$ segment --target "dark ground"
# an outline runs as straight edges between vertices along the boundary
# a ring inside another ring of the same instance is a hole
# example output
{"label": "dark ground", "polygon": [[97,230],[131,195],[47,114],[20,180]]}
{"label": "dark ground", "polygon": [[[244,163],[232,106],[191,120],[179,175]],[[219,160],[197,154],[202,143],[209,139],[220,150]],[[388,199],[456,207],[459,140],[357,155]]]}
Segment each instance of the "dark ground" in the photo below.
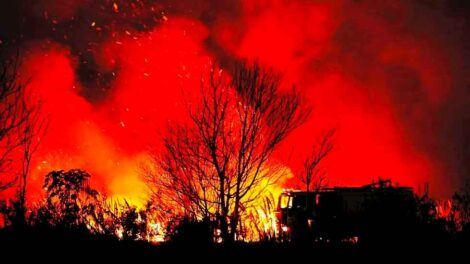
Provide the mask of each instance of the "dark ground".
{"label": "dark ground", "polygon": [[398,241],[378,241],[374,243],[342,244],[316,244],[310,243],[302,244],[266,242],[258,243],[236,243],[229,245],[216,245],[193,241],[181,241],[177,243],[166,243],[158,245],[153,245],[140,241],[119,241],[115,237],[92,235],[80,231],[43,229],[36,228],[20,231],[0,230],[0,263],[13,263],[9,261],[5,262],[1,260],[25,260],[30,258],[41,263],[73,263],[103,261],[113,261],[135,263],[143,261],[150,263],[177,263],[183,261],[214,263],[229,263],[236,262],[245,263],[254,261],[262,263],[293,263],[297,262],[312,263],[321,260],[345,260],[349,262],[406,262],[410,261],[429,262],[439,262],[452,263],[461,258],[458,262],[467,263],[465,259],[470,256],[470,244],[468,239],[460,236],[448,237],[431,237],[409,238]]}

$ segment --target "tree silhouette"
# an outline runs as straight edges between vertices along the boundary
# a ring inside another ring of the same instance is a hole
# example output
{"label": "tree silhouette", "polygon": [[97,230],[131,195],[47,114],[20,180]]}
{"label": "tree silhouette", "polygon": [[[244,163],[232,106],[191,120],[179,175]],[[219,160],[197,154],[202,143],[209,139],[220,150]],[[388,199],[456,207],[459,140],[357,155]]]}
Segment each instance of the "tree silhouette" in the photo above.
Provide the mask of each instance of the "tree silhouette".
{"label": "tree silhouette", "polygon": [[262,68],[258,65],[245,63],[234,70],[231,79],[216,67],[212,67],[207,75],[201,79],[201,100],[198,106],[189,110],[190,123],[170,126],[163,140],[165,150],[161,153],[154,153],[154,168],[145,170],[145,178],[153,188],[154,195],[160,204],[172,204],[172,208],[183,208],[182,214],[191,218],[202,219],[215,218],[225,241],[236,239],[242,213],[258,198],[265,188],[274,182],[282,172],[282,167],[269,160],[273,152],[282,140],[293,130],[305,121],[310,111],[302,106],[300,97],[296,90],[279,91],[280,77],[271,71]]}
{"label": "tree silhouette", "polygon": [[19,173],[18,192],[18,205],[16,221],[17,225],[26,225],[26,205],[27,183],[30,170],[31,162],[33,155],[39,147],[41,136],[46,133],[48,123],[48,119],[42,116],[40,110],[43,102],[39,99],[34,100],[30,100],[31,102],[30,112],[28,117],[20,127],[19,136],[21,142],[20,149],[22,154],[21,161],[21,168]]}
{"label": "tree silhouette", "polygon": [[25,96],[25,84],[18,81],[19,56],[11,58],[4,58],[2,51],[0,51],[0,139],[0,191],[4,190],[13,186],[18,179],[18,175],[12,176],[12,166],[14,159],[12,155],[24,142],[24,138],[21,134],[23,126],[30,117],[34,110],[34,108],[28,105]]}
{"label": "tree silhouette", "polygon": [[45,178],[44,188],[45,188],[47,197],[45,206],[39,209],[39,219],[53,225],[59,225],[70,228],[86,224],[89,219],[92,219],[96,208],[98,192],[90,187],[88,183],[90,176],[87,172],[76,169],[68,171],[53,171],[47,174]]}
{"label": "tree silhouette", "polygon": [[323,187],[324,182],[326,178],[325,172],[319,168],[320,163],[326,158],[333,148],[333,144],[332,140],[336,130],[330,130],[321,137],[313,147],[311,152],[309,156],[304,160],[303,167],[303,171],[297,174],[297,177],[301,182],[304,188],[307,193],[313,190],[317,190]]}

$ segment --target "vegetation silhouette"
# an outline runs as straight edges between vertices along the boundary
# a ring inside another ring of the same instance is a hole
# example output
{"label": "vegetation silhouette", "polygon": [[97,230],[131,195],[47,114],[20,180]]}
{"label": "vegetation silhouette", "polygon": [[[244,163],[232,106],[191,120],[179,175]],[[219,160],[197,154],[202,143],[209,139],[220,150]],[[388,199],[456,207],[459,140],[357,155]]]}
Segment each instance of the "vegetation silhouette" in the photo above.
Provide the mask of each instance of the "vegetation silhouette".
{"label": "vegetation silhouette", "polygon": [[[52,247],[69,252],[80,250],[86,250],[102,256],[118,250],[124,254],[140,254],[160,256],[166,255],[171,256],[177,255],[180,249],[194,250],[202,254],[225,255],[251,254],[260,257],[264,254],[274,257],[290,256],[295,257],[307,256],[307,252],[315,252],[319,258],[325,257],[329,254],[347,256],[365,257],[375,254],[383,254],[392,251],[402,254],[422,255],[431,250],[456,256],[469,241],[468,232],[468,223],[463,217],[459,225],[455,219],[457,215],[465,215],[461,207],[467,203],[468,193],[463,189],[454,196],[460,202],[452,208],[452,216],[446,219],[438,217],[436,213],[436,202],[426,196],[420,197],[415,195],[407,208],[390,202],[390,193],[383,193],[368,201],[367,205],[369,209],[368,222],[362,227],[365,235],[358,243],[339,240],[326,243],[308,239],[292,241],[279,241],[267,234],[261,241],[248,243],[242,242],[218,244],[214,233],[217,229],[217,225],[208,219],[200,220],[187,218],[175,219],[169,224],[166,233],[166,242],[156,245],[147,242],[144,238],[149,231],[146,220],[153,212],[141,211],[127,203],[111,206],[103,201],[101,195],[87,184],[91,176],[84,171],[76,169],[68,171],[53,171],[47,175],[44,186],[47,190],[47,196],[43,204],[37,208],[29,215],[26,228],[17,229],[14,222],[0,230],[0,247],[6,250],[16,247],[46,250]],[[3,203],[1,212],[7,219],[18,209],[13,205],[9,208]],[[394,205],[400,207],[391,210]],[[115,230],[121,230],[118,236]],[[394,214],[400,211],[404,214]]]}

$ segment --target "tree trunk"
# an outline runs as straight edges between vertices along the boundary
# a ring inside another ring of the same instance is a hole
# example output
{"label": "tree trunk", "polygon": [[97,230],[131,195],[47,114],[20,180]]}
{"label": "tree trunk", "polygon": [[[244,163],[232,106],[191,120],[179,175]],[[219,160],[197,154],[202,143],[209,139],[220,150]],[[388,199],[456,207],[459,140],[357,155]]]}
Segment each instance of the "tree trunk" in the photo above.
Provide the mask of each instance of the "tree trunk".
{"label": "tree trunk", "polygon": [[224,242],[226,242],[229,238],[228,229],[228,225],[227,221],[228,211],[226,206],[225,195],[224,181],[224,177],[219,177],[219,186],[220,202],[221,206],[220,223],[221,235]]}

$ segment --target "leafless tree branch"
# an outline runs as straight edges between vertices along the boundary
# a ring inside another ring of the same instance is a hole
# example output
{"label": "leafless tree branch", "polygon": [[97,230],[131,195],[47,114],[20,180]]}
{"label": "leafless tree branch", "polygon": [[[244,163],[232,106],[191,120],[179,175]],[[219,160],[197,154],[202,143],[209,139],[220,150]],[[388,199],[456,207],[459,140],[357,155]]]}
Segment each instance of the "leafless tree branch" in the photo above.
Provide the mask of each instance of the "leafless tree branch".
{"label": "leafless tree branch", "polygon": [[189,112],[190,123],[170,126],[163,139],[164,151],[153,155],[154,169],[144,169],[144,177],[152,188],[154,196],[184,209],[185,213],[196,218],[216,218],[224,238],[230,240],[236,237],[242,213],[253,201],[257,200],[267,187],[277,180],[283,170],[281,166],[277,166],[270,158],[275,149],[292,131],[306,120],[310,113],[310,109],[303,106],[300,95],[295,89],[283,92],[279,90],[281,77],[272,71],[264,69],[257,64],[244,63],[237,68],[230,77],[214,66],[201,80],[201,100],[199,106]]}
{"label": "leafless tree branch", "polygon": [[326,172],[319,167],[320,163],[328,156],[333,149],[333,138],[336,130],[332,129],[323,134],[322,136],[313,147],[311,152],[309,156],[304,160],[303,167],[303,172],[297,176],[300,180],[304,186],[306,191],[317,190],[324,186],[323,185],[326,179]]}

